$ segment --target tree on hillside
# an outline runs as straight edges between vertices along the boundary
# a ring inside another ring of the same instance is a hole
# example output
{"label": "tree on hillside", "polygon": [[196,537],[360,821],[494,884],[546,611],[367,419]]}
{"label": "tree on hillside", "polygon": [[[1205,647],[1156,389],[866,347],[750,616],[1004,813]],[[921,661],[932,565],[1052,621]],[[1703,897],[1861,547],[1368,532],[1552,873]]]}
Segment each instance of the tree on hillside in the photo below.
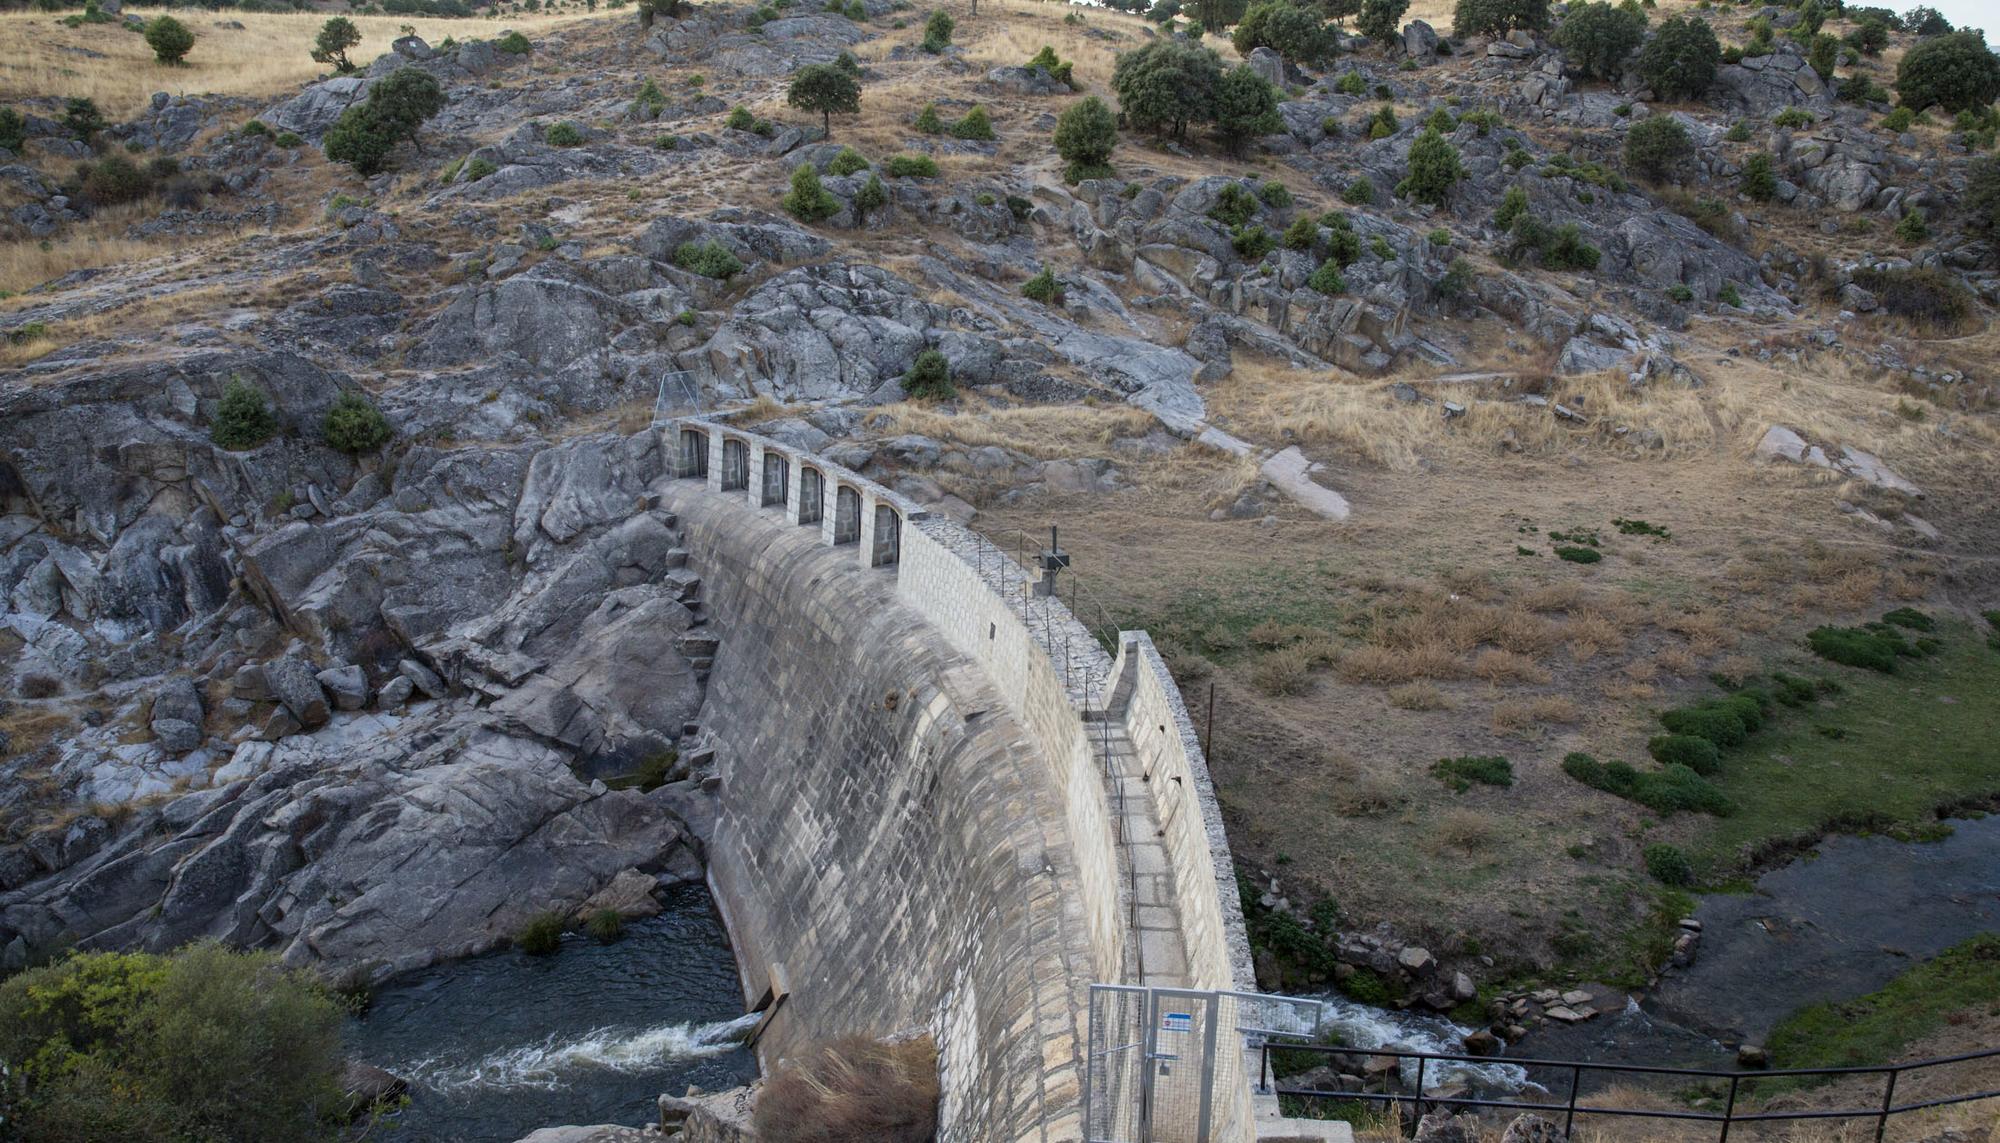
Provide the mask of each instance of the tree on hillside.
{"label": "tree on hillside", "polygon": [[1899,62],[1895,84],[1900,103],[1918,112],[1936,104],[1953,113],[1986,107],[2000,96],[2000,59],[1988,48],[1979,32],[1968,30],[1928,38],[1908,51]]}
{"label": "tree on hillside", "polygon": [[1549,19],[1548,0],[1458,0],[1454,11],[1453,34],[1459,36],[1480,34],[1503,35],[1514,29],[1540,30],[1547,28]]}
{"label": "tree on hillside", "polygon": [[1311,63],[1325,55],[1331,43],[1318,13],[1296,7],[1288,0],[1259,0],[1250,7],[1232,35],[1232,42],[1239,54],[1246,56],[1258,46],[1268,46],[1292,63]]}
{"label": "tree on hillside", "polygon": [[955,25],[951,17],[940,9],[932,13],[926,22],[924,36],[921,45],[924,51],[933,54],[941,54],[950,44]]}
{"label": "tree on hillside", "polygon": [[1069,164],[1065,174],[1066,181],[1073,183],[1089,178],[1106,177],[1110,172],[1108,161],[1117,141],[1115,117],[1109,107],[1093,94],[1073,104],[1058,117],[1053,140],[1057,153]]}
{"label": "tree on hillside", "polygon": [[1465,176],[1459,153],[1436,128],[1427,127],[1412,144],[1408,157],[1409,175],[1396,189],[1397,196],[1442,207],[1446,202],[1452,186]]}
{"label": "tree on hillside", "polygon": [[1225,29],[1238,23],[1246,14],[1248,0],[1189,0],[1185,7],[1186,13],[1202,28],[1211,33],[1219,34]]}
{"label": "tree on hillside", "polygon": [[1245,145],[1255,137],[1283,131],[1284,123],[1277,111],[1280,96],[1271,83],[1244,63],[1220,76],[1216,89],[1216,133],[1226,149],[1233,155],[1240,155]]}
{"label": "tree on hillside", "polygon": [[854,77],[837,66],[829,64],[816,64],[803,67],[794,73],[787,97],[788,104],[801,110],[821,112],[827,138],[831,139],[830,116],[832,112],[855,113],[859,110],[860,88]]}
{"label": "tree on hillside", "polygon": [[1214,120],[1216,95],[1222,76],[1221,61],[1215,50],[1162,38],[1116,58],[1112,84],[1128,122],[1137,130],[1184,140],[1188,124]]}
{"label": "tree on hillside", "polygon": [[1622,75],[1627,58],[1644,40],[1646,19],[1643,13],[1635,13],[1601,1],[1572,5],[1553,37],[1567,59],[1587,77],[1614,80]]}
{"label": "tree on hillside", "polygon": [[1694,154],[1694,148],[1688,132],[1680,122],[1670,116],[1655,115],[1634,124],[1627,133],[1624,150],[1627,165],[1635,172],[1648,179],[1659,180],[1673,173]]}
{"label": "tree on hillside", "polygon": [[1642,49],[1637,64],[1640,75],[1662,100],[1684,100],[1699,97],[1712,83],[1721,55],[1720,46],[1709,24],[1698,17],[1674,16],[1664,21],[1654,36]]}
{"label": "tree on hillside", "polygon": [[154,18],[145,25],[144,38],[155,53],[157,62],[168,65],[179,65],[196,42],[194,34],[182,23],[170,15],[163,14]]}
{"label": "tree on hillside", "polygon": [[1409,0],[1362,0],[1356,29],[1362,34],[1381,43],[1390,43],[1399,36],[1402,18],[1409,8]]}
{"label": "tree on hillside", "polygon": [[1337,26],[1343,26],[1347,20],[1352,19],[1360,13],[1362,5],[1360,0],[1320,0],[1320,7],[1325,16]]}
{"label": "tree on hillside", "polygon": [[311,56],[315,62],[332,67],[342,74],[353,70],[353,65],[347,54],[347,49],[359,45],[362,40],[361,34],[352,21],[342,15],[327,19],[318,33]]}
{"label": "tree on hillside", "polygon": [[384,168],[388,156],[399,142],[415,138],[422,123],[442,109],[447,100],[436,79],[422,70],[406,67],[373,84],[364,103],[349,107],[325,136],[324,150],[329,160],[349,162],[360,174],[371,175]]}

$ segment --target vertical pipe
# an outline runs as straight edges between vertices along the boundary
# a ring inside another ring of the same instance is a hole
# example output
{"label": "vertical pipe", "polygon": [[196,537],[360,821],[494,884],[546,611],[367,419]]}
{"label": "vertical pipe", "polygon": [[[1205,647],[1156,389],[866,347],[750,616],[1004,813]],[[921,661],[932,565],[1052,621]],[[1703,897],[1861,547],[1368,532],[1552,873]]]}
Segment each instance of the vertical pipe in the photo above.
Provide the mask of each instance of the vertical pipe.
{"label": "vertical pipe", "polygon": [[1580,1083],[1581,1066],[1577,1064],[1572,1064],[1572,1083],[1569,1096],[1564,1127],[1564,1139],[1573,1138],[1573,1126]]}
{"label": "vertical pipe", "polygon": [[1204,756],[1213,766],[1213,753],[1212,749],[1215,703],[1215,685],[1212,680],[1208,689],[1207,712],[1204,728],[1205,741],[1203,747]]}
{"label": "vertical pipe", "polygon": [[1741,1075],[1731,1075],[1728,1097],[1720,1135],[1719,1143],[1727,1143],[1732,1125],[1734,1109],[1736,1105]]}
{"label": "vertical pipe", "polygon": [[1423,1116],[1424,1093],[1427,1058],[1419,1057],[1413,1106],[1416,1119],[1420,1126]]}
{"label": "vertical pipe", "polygon": [[1886,1124],[1893,1108],[1893,1099],[1899,1073],[1898,1069],[1892,1068],[1888,1070],[1888,1079],[1875,1135],[1876,1143],[1882,1143],[1886,1129]]}

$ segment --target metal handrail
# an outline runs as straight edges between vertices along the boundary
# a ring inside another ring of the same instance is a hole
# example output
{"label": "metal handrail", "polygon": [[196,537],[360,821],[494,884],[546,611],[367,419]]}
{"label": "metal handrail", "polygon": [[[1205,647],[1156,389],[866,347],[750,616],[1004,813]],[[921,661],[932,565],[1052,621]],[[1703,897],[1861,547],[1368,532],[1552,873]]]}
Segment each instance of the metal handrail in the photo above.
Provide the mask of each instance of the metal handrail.
{"label": "metal handrail", "polygon": [[[2000,1097],[2000,1088],[1896,1104],[1893,1092],[1902,1073],[2000,1056],[2000,1048],[1892,1064],[1750,1071],[1488,1056],[1266,1041],[1260,1047],[1259,1090],[1281,1096],[1410,1105],[1420,1118],[1425,1105],[1546,1112],[1556,1105],[1465,1096],[1427,1095],[1422,1088],[1425,1071],[1431,1062],[1488,1065],[1499,1062],[1527,1068],[1549,1068],[1570,1071],[1570,1088],[1564,1109],[1564,1137],[1570,1137],[1578,1114],[1715,1123],[1721,1124],[1720,1143],[1726,1143],[1733,1124],[1831,1119],[1876,1119],[1876,1143],[1882,1143],[1889,1118],[1914,1111]],[[1269,1054],[1274,1049],[1318,1054],[1380,1057],[1419,1061],[1415,1092],[1352,1092],[1278,1087],[1271,1074]],[[1722,1112],[1592,1106],[1578,1103],[1581,1079],[1586,1072],[1655,1075],[1702,1079],[1727,1079],[1731,1085],[1727,1102]],[[1880,1074],[1887,1077],[1882,1102],[1870,1108],[1737,1112],[1738,1089],[1747,1081],[1808,1077],[1831,1077]]]}

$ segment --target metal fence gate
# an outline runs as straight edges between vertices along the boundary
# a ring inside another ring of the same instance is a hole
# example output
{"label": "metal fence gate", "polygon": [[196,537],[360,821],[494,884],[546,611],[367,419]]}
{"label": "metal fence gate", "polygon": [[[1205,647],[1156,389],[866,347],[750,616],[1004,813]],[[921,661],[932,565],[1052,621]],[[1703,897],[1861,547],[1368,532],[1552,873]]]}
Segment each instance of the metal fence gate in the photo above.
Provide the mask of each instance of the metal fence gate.
{"label": "metal fence gate", "polygon": [[1270,1036],[1309,1038],[1316,1032],[1323,1009],[1319,1000],[1247,993],[1092,984],[1084,1091],[1084,1128],[1086,1143],[1232,1143],[1251,1138],[1250,1079],[1244,1060],[1246,1049],[1259,1049]]}

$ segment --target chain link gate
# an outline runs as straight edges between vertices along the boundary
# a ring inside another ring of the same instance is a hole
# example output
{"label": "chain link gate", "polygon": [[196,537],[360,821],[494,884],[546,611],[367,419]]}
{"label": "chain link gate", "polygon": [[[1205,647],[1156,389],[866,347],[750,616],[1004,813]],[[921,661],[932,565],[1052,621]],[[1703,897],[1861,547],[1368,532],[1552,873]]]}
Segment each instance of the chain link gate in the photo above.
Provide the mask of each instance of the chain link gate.
{"label": "chain link gate", "polygon": [[1084,1093],[1085,1143],[1235,1143],[1252,1138],[1249,1081],[1244,1065],[1245,1048],[1256,1049],[1272,1036],[1310,1038],[1317,1030],[1323,1005],[1317,1000],[1260,994],[1115,985],[1091,985]]}

